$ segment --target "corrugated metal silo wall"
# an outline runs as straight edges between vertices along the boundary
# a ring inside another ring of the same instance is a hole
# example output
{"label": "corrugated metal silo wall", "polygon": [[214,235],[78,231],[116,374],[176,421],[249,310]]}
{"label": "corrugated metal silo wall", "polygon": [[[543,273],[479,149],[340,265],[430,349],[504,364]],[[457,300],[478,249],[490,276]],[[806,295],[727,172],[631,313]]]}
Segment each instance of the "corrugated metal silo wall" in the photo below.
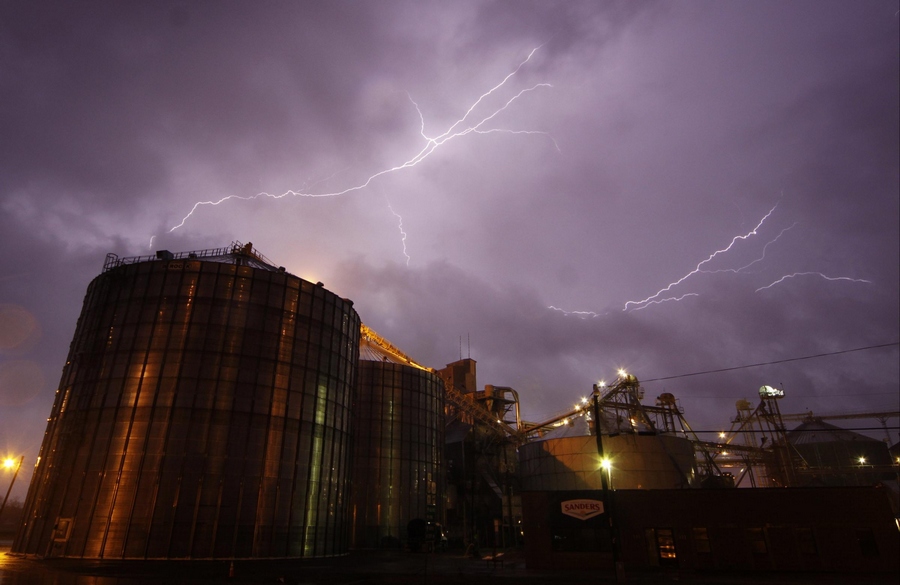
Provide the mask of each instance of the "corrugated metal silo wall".
{"label": "corrugated metal silo wall", "polygon": [[352,547],[367,548],[401,545],[407,538],[407,523],[414,518],[426,519],[430,505],[438,522],[442,515],[444,478],[442,469],[444,388],[441,379],[435,374],[405,365],[386,362],[360,361],[357,403],[354,408],[355,447],[351,512],[353,537]]}
{"label": "corrugated metal silo wall", "polygon": [[348,500],[350,461],[349,423],[358,359],[359,318],[350,302],[292,275],[232,264],[198,261],[154,261],[118,267],[97,277],[88,289],[25,505],[25,520],[12,550],[41,555],[90,558],[229,558],[325,556],[345,553],[349,547]]}

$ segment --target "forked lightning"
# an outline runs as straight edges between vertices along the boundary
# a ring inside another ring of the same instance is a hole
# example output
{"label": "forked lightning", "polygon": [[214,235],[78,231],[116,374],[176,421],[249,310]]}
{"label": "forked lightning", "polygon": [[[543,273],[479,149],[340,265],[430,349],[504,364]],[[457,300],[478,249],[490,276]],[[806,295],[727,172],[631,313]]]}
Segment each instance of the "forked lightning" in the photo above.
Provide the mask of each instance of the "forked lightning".
{"label": "forked lightning", "polygon": [[[463,116],[456,121],[444,132],[434,137],[428,136],[425,131],[425,121],[421,111],[414,100],[410,98],[420,117],[420,133],[427,143],[418,152],[404,162],[373,174],[361,183],[338,191],[317,193],[308,191],[289,190],[280,194],[264,192],[246,196],[231,195],[215,200],[197,202],[178,224],[168,230],[169,234],[182,227],[201,206],[216,206],[232,199],[247,200],[262,198],[280,199],[288,196],[309,197],[334,197],[365,189],[374,180],[384,175],[412,167],[420,163],[441,146],[452,139],[470,134],[510,133],[519,134],[548,134],[537,130],[513,130],[494,128],[484,128],[487,124],[525,94],[543,88],[552,88],[550,83],[539,83],[519,91],[498,108],[475,120],[469,121],[475,110],[484,100],[503,87],[522,67],[526,65],[541,47],[537,47],[510,73],[505,76],[500,82],[481,95],[466,111]],[[555,147],[559,149],[558,145],[553,141]]]}

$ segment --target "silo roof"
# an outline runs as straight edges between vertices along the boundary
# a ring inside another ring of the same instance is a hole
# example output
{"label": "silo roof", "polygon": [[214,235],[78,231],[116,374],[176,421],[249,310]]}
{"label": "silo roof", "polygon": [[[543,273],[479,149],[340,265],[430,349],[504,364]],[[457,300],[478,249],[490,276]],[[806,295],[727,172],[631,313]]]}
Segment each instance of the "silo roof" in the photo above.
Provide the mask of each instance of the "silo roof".
{"label": "silo roof", "polygon": [[402,360],[397,356],[378,345],[374,343],[364,336],[360,337],[360,346],[359,357],[360,361],[367,361],[384,362],[408,365],[406,361]]}
{"label": "silo roof", "polygon": [[796,445],[819,443],[844,442],[871,442],[880,443],[880,441],[852,431],[846,430],[818,419],[814,419],[803,422],[794,429],[787,433],[789,442]]}

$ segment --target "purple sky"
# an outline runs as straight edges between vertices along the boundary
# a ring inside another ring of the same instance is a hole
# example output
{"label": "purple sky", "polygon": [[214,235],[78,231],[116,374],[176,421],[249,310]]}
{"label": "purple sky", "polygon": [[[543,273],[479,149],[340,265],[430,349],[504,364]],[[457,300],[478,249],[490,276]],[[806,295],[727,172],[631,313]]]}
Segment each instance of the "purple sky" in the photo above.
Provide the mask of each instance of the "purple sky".
{"label": "purple sky", "polygon": [[[248,241],[278,264],[353,301],[364,322],[421,362],[439,368],[463,355],[478,360],[479,383],[512,386],[520,393],[525,419],[543,419],[566,409],[621,365],[643,380],[897,342],[900,319],[900,178],[900,20],[897,1],[825,2],[802,2],[288,2],[0,2],[0,283],[0,449],[27,455],[14,495],[23,498],[86,288],[110,251],[122,256],[200,249]],[[662,392],[674,393],[695,429],[728,428],[738,398],[752,400],[763,383],[785,388],[784,412],[898,410],[898,347],[893,347],[644,384],[649,402]],[[216,206],[201,206],[181,225],[195,203],[233,197]]]}

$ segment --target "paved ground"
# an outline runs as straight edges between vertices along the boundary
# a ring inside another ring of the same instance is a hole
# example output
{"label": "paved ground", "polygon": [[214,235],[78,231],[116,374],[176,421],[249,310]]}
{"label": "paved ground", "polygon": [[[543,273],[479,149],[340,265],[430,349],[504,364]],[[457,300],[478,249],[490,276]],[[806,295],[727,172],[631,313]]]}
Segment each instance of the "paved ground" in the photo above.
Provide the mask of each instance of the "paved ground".
{"label": "paved ground", "polygon": [[[9,547],[0,542],[0,585],[157,585],[161,583],[182,585],[233,584],[352,585],[460,585],[547,584],[572,585],[617,583],[613,572],[527,572],[522,554],[516,551],[505,553],[502,563],[468,558],[459,553],[413,554],[399,551],[377,552],[355,552],[343,557],[300,561],[239,561],[232,564],[226,561],[193,561],[164,563],[138,562],[101,563],[64,561],[37,561],[7,554]],[[660,583],[682,583],[734,585],[746,584],[791,585],[807,584],[834,585],[849,583],[868,585],[897,584],[899,575],[817,574],[776,574],[690,573],[670,571],[660,572],[627,573],[627,583],[645,584]]]}

